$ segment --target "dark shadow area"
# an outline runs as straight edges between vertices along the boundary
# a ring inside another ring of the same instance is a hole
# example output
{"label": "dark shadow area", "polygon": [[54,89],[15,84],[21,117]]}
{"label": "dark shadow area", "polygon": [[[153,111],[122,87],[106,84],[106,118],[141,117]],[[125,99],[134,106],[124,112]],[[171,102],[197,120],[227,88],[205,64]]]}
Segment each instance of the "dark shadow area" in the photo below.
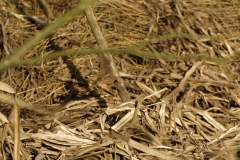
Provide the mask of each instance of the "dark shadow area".
{"label": "dark shadow area", "polygon": [[[101,98],[99,93],[95,90],[92,90],[89,86],[88,82],[84,78],[78,69],[75,65],[69,58],[68,56],[63,56],[62,59],[63,61],[66,65],[70,73],[71,77],[70,76],[71,81],[64,81],[65,85],[65,89],[69,91],[67,94],[57,96],[57,99],[60,99],[63,104],[65,104],[69,102],[70,101],[86,99],[89,99],[93,97],[98,99],[98,105],[102,107],[106,106],[106,102],[104,98]],[[45,49],[49,50],[60,51],[63,49],[58,45],[50,38],[49,39],[49,44],[47,48]],[[83,91],[79,92],[79,88],[83,89],[81,90]],[[77,85],[76,83],[77,81]]]}
{"label": "dark shadow area", "polygon": [[[78,81],[77,82],[78,87],[84,88],[86,92],[90,94],[86,94],[79,93],[79,90],[74,86],[73,82],[65,82],[65,88],[70,91],[69,92],[68,95],[64,95],[65,99],[65,102],[70,102],[68,101],[75,100],[88,99],[94,97],[99,99],[99,106],[107,106],[106,103],[105,99],[101,98],[99,93],[95,90],[91,90],[88,83],[84,78],[73,62],[69,60],[67,56],[63,56],[65,57],[62,57],[63,62],[67,65],[67,67],[69,70],[71,75],[71,79],[74,80]],[[101,105],[100,103],[101,101]]]}

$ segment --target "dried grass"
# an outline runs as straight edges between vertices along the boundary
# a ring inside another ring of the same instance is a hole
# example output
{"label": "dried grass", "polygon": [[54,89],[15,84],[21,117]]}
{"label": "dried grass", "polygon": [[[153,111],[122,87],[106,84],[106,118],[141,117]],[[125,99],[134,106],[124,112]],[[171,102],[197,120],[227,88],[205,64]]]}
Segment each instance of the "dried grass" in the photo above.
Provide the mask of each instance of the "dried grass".
{"label": "dried grass", "polygon": [[[240,159],[240,125],[240,112],[239,61],[234,61],[221,65],[208,61],[179,61],[151,58],[142,58],[137,56],[121,54],[123,55],[114,55],[114,61],[123,79],[131,98],[131,102],[122,102],[114,85],[103,81],[95,87],[91,87],[92,83],[96,81],[99,71],[98,64],[100,58],[96,55],[78,55],[53,59],[33,65],[24,65],[10,68],[1,73],[1,81],[10,84],[17,91],[16,95],[21,105],[21,157],[29,155],[33,159],[147,159],[227,159],[234,160]],[[180,1],[168,0],[170,1],[100,0],[93,5],[94,13],[103,34],[109,46],[121,48],[133,47],[158,54],[162,52],[180,56],[200,55],[221,58],[239,55],[239,37],[235,36],[239,31],[239,3],[234,1]],[[0,2],[1,8],[1,17],[6,36],[1,43],[1,58],[8,56],[37,33],[44,26],[30,23],[17,15],[33,15],[47,22],[47,17],[36,1],[25,0],[17,7],[9,1],[5,0]],[[25,59],[35,56],[47,55],[54,51],[59,51],[67,49],[81,49],[98,47],[87,21],[86,17],[82,14],[69,23],[60,28],[48,38],[42,41],[22,58]],[[7,134],[8,122],[6,118],[9,114],[11,100],[5,92],[0,94],[1,103],[0,118],[2,127],[1,132],[1,159],[11,159],[13,151],[13,134]],[[54,0],[49,3],[56,20],[78,3],[78,0],[67,1],[59,0]],[[189,34],[193,38],[173,38],[162,41],[158,40],[158,36],[171,35],[172,33],[183,34]],[[212,36],[217,35],[223,38],[211,40]],[[199,41],[198,36],[208,37]],[[8,81],[11,76],[12,82]]]}

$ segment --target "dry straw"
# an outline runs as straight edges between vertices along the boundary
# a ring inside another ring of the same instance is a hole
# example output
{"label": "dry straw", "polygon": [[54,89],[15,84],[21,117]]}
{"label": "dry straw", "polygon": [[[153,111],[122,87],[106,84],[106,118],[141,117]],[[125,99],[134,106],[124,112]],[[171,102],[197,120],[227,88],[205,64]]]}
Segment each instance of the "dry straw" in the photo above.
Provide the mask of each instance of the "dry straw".
{"label": "dry straw", "polygon": [[[79,14],[79,8],[71,18],[67,16],[68,22],[62,19],[67,12],[73,13],[75,5],[83,10],[84,6],[79,4],[78,0],[68,1],[55,0],[48,2],[47,6],[26,0],[17,5],[6,1],[1,1],[1,17],[4,28],[0,35],[3,39],[2,58],[9,52],[16,58],[4,59],[1,63],[1,82],[9,84],[8,80],[10,75],[12,80],[11,86],[17,91],[16,98],[21,107],[21,135],[20,156],[31,157],[37,159],[187,159],[239,159],[240,118],[239,58],[239,21],[238,16],[239,4],[232,1],[205,1],[171,0],[167,1],[147,0],[140,1],[130,0],[105,0],[95,1],[91,4],[92,16],[96,19],[95,23],[99,26],[99,30],[108,45],[98,49],[97,36],[92,31],[94,27],[89,24],[89,18],[84,14]],[[7,117],[13,98],[3,92],[1,96],[1,121],[3,128],[1,135],[1,159],[8,157],[13,157],[12,152],[13,133],[9,127]],[[49,23],[46,27],[23,20],[20,15],[34,16]],[[116,84],[118,77],[126,88],[126,99],[122,98],[119,88]],[[107,63],[98,56],[103,53],[111,53],[110,59]],[[56,20],[51,21],[51,10]],[[53,27],[55,31],[50,33],[49,27]],[[110,69],[115,66],[115,73]],[[58,21],[62,26],[57,25]]]}

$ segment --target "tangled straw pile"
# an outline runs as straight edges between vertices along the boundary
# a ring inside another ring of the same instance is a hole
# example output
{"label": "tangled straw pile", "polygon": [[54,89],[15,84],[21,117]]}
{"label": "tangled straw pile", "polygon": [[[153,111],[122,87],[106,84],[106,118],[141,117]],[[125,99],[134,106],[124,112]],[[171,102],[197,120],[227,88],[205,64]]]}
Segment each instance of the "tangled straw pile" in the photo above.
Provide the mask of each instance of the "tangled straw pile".
{"label": "tangled straw pile", "polygon": [[[131,98],[131,102],[122,102],[117,93],[114,83],[101,82],[95,87],[90,86],[97,78],[99,60],[97,55],[81,55],[67,56],[37,63],[31,66],[25,65],[9,68],[9,70],[1,73],[1,81],[10,84],[8,76],[12,76],[11,86],[17,90],[17,96],[22,106],[21,119],[22,135],[21,133],[22,148],[28,155],[37,159],[160,159],[240,159],[240,126],[240,112],[239,61],[230,59],[227,63],[217,64],[213,61],[182,60],[178,61],[160,58],[143,57],[134,55],[121,54],[114,57],[114,61],[123,79]],[[234,1],[199,1],[177,0],[162,1],[152,0],[100,0],[93,5],[94,13],[103,34],[110,48],[133,48],[154,53],[158,55],[164,54],[187,57],[196,55],[207,56],[211,58],[230,58],[239,56],[239,3]],[[7,51],[11,53],[40,31],[42,26],[38,24],[33,24],[18,17],[20,14],[37,16],[46,21],[47,17],[38,4],[27,0],[17,5],[6,0],[1,2],[1,17],[7,38],[5,42],[1,42],[1,57],[7,57]],[[48,55],[55,51],[60,51],[68,49],[82,49],[98,47],[84,14],[80,14],[72,21],[60,28],[49,37],[42,41],[22,58],[25,59],[36,56]],[[49,3],[56,20],[78,3],[78,0],[67,1],[59,0],[54,0]],[[11,136],[7,136],[2,143],[1,157],[11,158],[11,152],[13,145]],[[0,112],[8,115],[9,107],[4,100]],[[3,44],[8,47],[4,50]]]}

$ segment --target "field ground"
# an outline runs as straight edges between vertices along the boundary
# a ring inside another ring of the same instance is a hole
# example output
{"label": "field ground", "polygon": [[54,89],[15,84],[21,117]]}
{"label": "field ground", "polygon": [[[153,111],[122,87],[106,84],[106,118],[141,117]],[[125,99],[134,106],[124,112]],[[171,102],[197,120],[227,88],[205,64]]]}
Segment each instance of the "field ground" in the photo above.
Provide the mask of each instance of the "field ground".
{"label": "field ground", "polygon": [[[192,160],[197,159],[240,160],[240,55],[240,2],[231,0],[210,0],[170,0],[166,1],[152,0],[97,0],[91,6],[101,32],[112,54],[114,71],[109,62],[104,60],[102,51],[90,51],[99,47],[96,37],[91,29],[86,12],[78,15],[73,20],[59,28],[46,38],[40,41],[20,58],[13,58],[11,66],[1,70],[1,81],[9,85],[16,90],[16,97],[21,108],[20,117],[21,159],[49,160],[96,159],[139,159],[143,160],[158,159],[175,159]],[[17,1],[4,0],[0,2],[1,20],[0,41],[1,61],[11,58],[18,49],[26,45],[27,41],[41,33],[46,28],[79,4],[79,0],[53,0],[47,1],[50,7],[48,11],[44,10],[37,0],[25,0]],[[12,130],[14,130],[12,122],[16,121],[16,117],[11,117],[12,99],[6,99],[7,93],[2,91],[0,96],[1,144],[0,159],[13,159],[14,143]],[[49,56],[63,52],[70,53],[63,56],[33,63],[32,58]],[[120,80],[125,87],[121,88],[117,84]],[[73,49],[78,52],[72,54]]]}

